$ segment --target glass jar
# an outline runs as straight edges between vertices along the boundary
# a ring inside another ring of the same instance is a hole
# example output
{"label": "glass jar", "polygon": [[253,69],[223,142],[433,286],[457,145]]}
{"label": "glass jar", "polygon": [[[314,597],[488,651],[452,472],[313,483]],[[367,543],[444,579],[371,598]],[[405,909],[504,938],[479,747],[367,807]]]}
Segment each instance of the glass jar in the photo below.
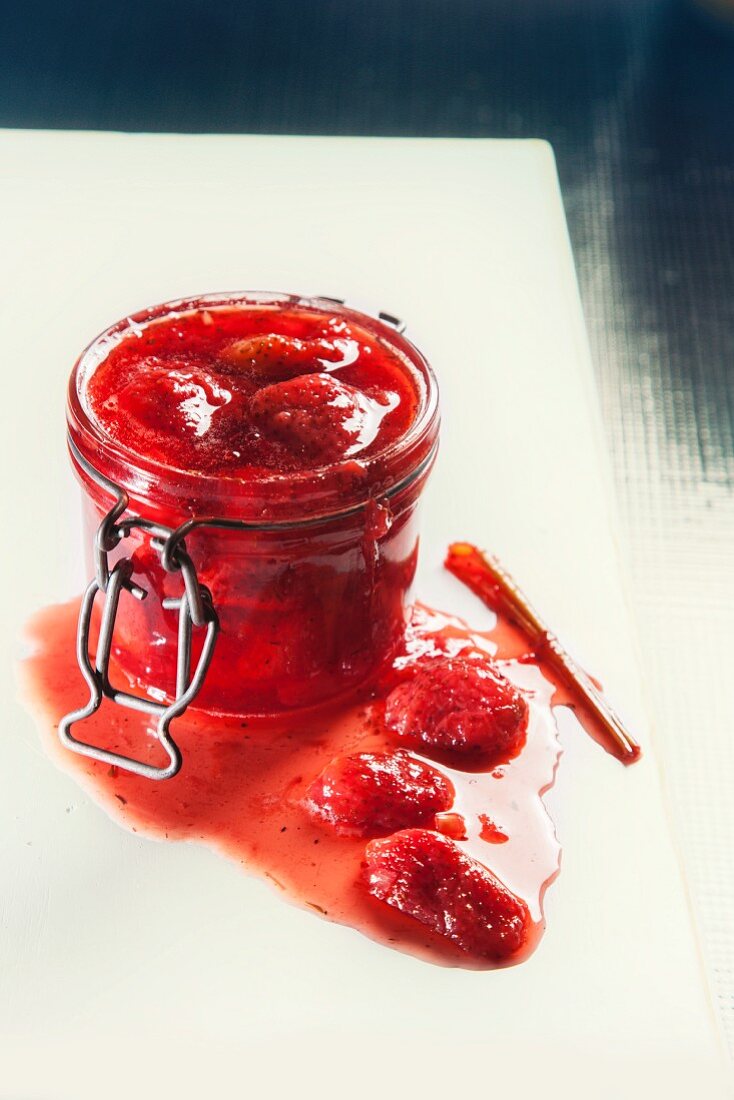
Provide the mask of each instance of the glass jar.
{"label": "glass jar", "polygon": [[[417,505],[436,453],[439,424],[437,388],[431,368],[419,351],[392,325],[328,300],[280,294],[239,293],[213,295],[167,303],[125,318],[102,333],[80,356],[69,381],[67,416],[72,463],[83,490],[85,539],[91,569],[95,533],[115,499],[84,470],[84,461],[129,495],[128,512],[169,528],[199,517],[217,517],[249,524],[246,529],[198,528],[186,536],[185,546],[200,583],[209,590],[221,629],[196,707],[220,714],[272,715],[319,704],[347,693],[370,676],[390,655],[402,635],[408,594],[416,568],[418,548]],[[336,315],[363,328],[400,358],[418,386],[419,406],[409,430],[383,452],[366,461],[358,479],[328,468],[244,479],[209,475],[167,467],[144,455],[131,453],[103,432],[86,401],[86,382],[114,345],[154,321],[198,310],[263,308],[308,310]],[[131,583],[147,591],[142,601],[122,591],[114,629],[112,653],[136,691],[160,702],[173,698],[176,683],[177,611],[163,607],[163,600],[182,595],[181,576],[163,569],[159,548],[150,532],[134,527],[109,555],[110,566],[122,555],[132,561]],[[193,660],[202,640],[194,633]]]}

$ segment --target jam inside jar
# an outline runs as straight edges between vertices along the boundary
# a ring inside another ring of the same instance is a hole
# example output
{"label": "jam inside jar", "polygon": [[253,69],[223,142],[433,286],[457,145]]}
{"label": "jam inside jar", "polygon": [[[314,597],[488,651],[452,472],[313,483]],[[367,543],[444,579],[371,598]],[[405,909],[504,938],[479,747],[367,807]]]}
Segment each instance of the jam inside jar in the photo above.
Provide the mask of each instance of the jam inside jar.
{"label": "jam inside jar", "polygon": [[[256,292],[213,295],[167,303],[123,319],[100,335],[81,355],[70,378],[67,414],[72,463],[83,490],[85,536],[91,570],[95,532],[115,501],[87,472],[74,453],[129,495],[128,512],[172,529],[191,519],[216,518],[248,525],[234,530],[201,525],[185,537],[199,583],[209,590],[221,627],[210,666],[194,706],[217,714],[272,715],[320,704],[350,692],[387,661],[403,634],[407,600],[418,557],[417,505],[436,452],[439,423],[436,381],[423,355],[390,324],[328,300]],[[109,555],[110,565],[123,556],[132,562],[131,582],[147,592],[144,600],[122,591],[114,629],[113,652],[137,692],[160,702],[174,697],[176,680],[178,612],[163,607],[163,599],[182,595],[181,575],[164,571],[159,550],[149,532],[134,527]],[[199,654],[202,631],[193,631],[193,661]]]}

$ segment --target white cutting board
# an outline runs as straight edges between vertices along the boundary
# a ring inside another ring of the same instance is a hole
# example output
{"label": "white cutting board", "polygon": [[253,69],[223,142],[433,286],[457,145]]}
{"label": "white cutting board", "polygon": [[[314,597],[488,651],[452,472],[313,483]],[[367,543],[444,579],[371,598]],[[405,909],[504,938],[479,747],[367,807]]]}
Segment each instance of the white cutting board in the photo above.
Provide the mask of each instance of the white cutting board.
{"label": "white cutting board", "polygon": [[[0,136],[0,345],[3,361],[0,449],[4,528],[0,768],[0,1097],[4,1100],[110,1099],[133,1089],[139,1097],[268,1096],[312,1097],[490,1095],[513,1084],[515,1097],[723,1096],[716,1043],[678,864],[669,835],[610,517],[610,497],[588,354],[552,154],[541,142],[137,136],[6,132]],[[205,848],[151,842],[120,829],[42,754],[32,720],[13,699],[12,660],[21,653],[21,625],[34,608],[74,593],[83,581],[76,495],[64,454],[63,406],[66,377],[79,349],[104,325],[145,304],[200,291],[256,288],[324,293],[407,318],[409,332],[434,362],[443,390],[443,452],[426,500],[419,596],[486,624],[489,616],[439,566],[448,540],[467,537],[498,552],[581,660],[601,678],[647,749],[643,763],[626,771],[567,721],[558,786],[548,797],[564,850],[562,874],[547,896],[548,931],[535,956],[524,966],[488,974],[430,967],[287,905],[267,886]]]}

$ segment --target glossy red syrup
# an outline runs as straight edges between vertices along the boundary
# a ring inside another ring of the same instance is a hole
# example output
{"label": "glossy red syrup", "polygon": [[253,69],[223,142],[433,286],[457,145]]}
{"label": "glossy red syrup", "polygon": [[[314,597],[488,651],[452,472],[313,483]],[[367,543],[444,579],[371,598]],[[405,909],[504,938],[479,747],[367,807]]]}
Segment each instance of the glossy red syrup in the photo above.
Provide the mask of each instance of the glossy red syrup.
{"label": "glossy red syrup", "polygon": [[251,478],[273,471],[282,474],[342,463],[348,476],[350,462],[367,460],[400,439],[410,427],[419,404],[418,377],[407,369],[405,360],[361,326],[339,315],[296,308],[218,308],[169,315],[129,332],[121,342],[112,347],[89,379],[85,397],[90,413],[107,436],[131,452],[176,469],[222,477]]}
{"label": "glossy red syrup", "polygon": [[[542,895],[559,870],[559,846],[540,796],[552,783],[560,752],[550,706],[555,689],[536,664],[526,660],[521,636],[504,622],[489,634],[475,632],[453,616],[415,606],[400,651],[371,686],[346,704],[300,713],[296,720],[216,718],[191,710],[175,724],[175,736],[183,751],[183,770],[172,780],[155,784],[64,751],[54,737],[60,715],[78,705],[86,693],[73,656],[77,601],[41,612],[30,626],[36,652],[26,663],[28,697],[40,721],[48,751],[111,816],[130,829],[158,839],[195,841],[210,846],[251,871],[265,876],[291,901],[400,950],[443,965],[481,969],[520,962],[535,948],[543,929]],[[492,754],[454,751],[409,742],[386,722],[386,698],[427,669],[474,660],[481,664],[492,657],[496,669],[519,691],[527,712],[521,741]],[[157,760],[161,754],[150,736],[147,716],[107,705],[83,729],[87,740],[146,759]],[[369,799],[351,797],[376,766],[389,800],[396,797],[395,779],[406,782],[405,759],[414,761],[406,817],[378,818],[376,829],[363,826],[371,813]],[[345,802],[331,799],[327,816],[314,814],[309,804],[347,769],[347,826],[337,831],[328,815],[343,814]],[[332,764],[349,756],[350,765]]]}

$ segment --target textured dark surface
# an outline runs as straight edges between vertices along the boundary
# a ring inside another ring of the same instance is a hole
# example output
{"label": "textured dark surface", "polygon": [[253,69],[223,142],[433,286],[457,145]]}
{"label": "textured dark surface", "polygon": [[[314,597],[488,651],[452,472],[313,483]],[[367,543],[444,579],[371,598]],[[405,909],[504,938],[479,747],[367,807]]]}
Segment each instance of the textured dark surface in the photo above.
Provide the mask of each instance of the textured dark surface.
{"label": "textured dark surface", "polygon": [[[732,477],[732,393],[730,358],[734,336],[734,33],[718,29],[680,0],[345,0],[285,2],[281,0],[130,0],[118,5],[29,1],[4,5],[0,43],[0,125],[15,126],[176,131],[546,137],[556,151],[600,379],[605,390],[617,388],[621,371],[648,377],[650,355],[666,359],[664,383],[696,418],[701,473],[718,481]],[[689,431],[673,417],[668,429]]]}
{"label": "textured dark surface", "polygon": [[577,262],[610,448],[646,669],[686,866],[721,1020],[734,1041],[734,889],[731,796],[734,774],[731,620],[734,603],[734,32],[709,21],[682,0],[259,0],[131,0],[117,4],[31,2],[4,5],[0,17],[0,126],[144,130],[449,136],[544,137],[554,144]]}

